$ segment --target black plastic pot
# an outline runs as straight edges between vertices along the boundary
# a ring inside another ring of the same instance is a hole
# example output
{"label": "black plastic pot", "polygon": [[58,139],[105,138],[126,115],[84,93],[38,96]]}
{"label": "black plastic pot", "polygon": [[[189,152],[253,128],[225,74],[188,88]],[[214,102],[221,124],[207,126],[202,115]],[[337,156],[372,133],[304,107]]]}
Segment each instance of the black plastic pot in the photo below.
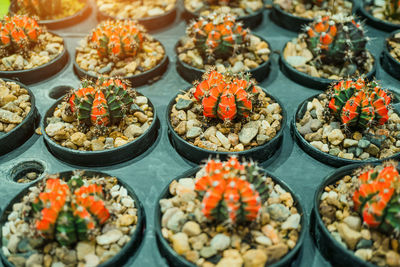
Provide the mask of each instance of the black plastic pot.
{"label": "black plastic pot", "polygon": [[[130,76],[122,77],[124,79],[130,81],[131,86],[136,87],[147,84],[150,84],[158,80],[164,74],[167,69],[169,63],[169,59],[166,53],[164,46],[160,43],[164,47],[165,55],[161,61],[152,69],[146,71],[139,74]],[[74,57],[74,70],[80,79],[89,79],[95,81],[102,75],[100,74],[93,75],[83,69],[77,64],[76,59],[76,54]]]}
{"label": "black plastic pot", "polygon": [[381,30],[389,32],[400,29],[400,24],[391,23],[391,22],[379,19],[375,17],[369,12],[368,12],[365,7],[369,5],[365,3],[361,3],[358,9],[358,13],[363,17],[365,18],[368,24],[372,26]]}
{"label": "black plastic pot", "polygon": [[27,115],[22,122],[9,132],[4,134],[0,132],[0,155],[5,154],[20,146],[32,136],[35,130],[37,116],[39,115],[35,104],[35,97],[31,90],[25,85],[19,82],[7,79],[1,79],[7,82],[13,82],[17,83],[20,87],[24,88],[28,91],[30,98],[31,106],[31,110]]}
{"label": "black plastic pot", "polygon": [[[303,117],[307,109],[307,103],[313,99],[313,98],[317,98],[319,94],[317,94],[308,98],[299,105],[292,119],[291,124],[291,132],[293,136],[296,140],[299,146],[307,153],[313,157],[317,160],[329,165],[336,167],[339,167],[350,164],[358,164],[367,162],[368,163],[380,162],[383,160],[395,159],[400,157],[400,153],[397,153],[390,157],[383,159],[377,159],[357,160],[352,160],[330,155],[329,153],[323,152],[318,149],[314,147],[301,135],[296,126],[296,122]],[[398,98],[396,97],[393,99],[394,103],[398,103]],[[400,115],[396,109],[394,110]]]}
{"label": "black plastic pot", "polygon": [[[175,21],[177,13],[177,5],[175,4],[174,8],[168,11],[163,14],[151,17],[148,17],[137,19],[138,22],[145,27],[148,31],[152,31],[164,28],[169,25],[173,23]],[[111,19],[112,20],[116,20],[117,18],[109,15],[103,12],[101,12],[96,3],[97,17],[98,21]]]}
{"label": "black plastic pot", "polygon": [[[0,71],[0,78],[6,78],[10,79],[17,80],[23,83],[30,84],[36,83],[48,78],[54,75],[64,68],[68,61],[68,53],[66,47],[65,41],[63,41],[64,50],[56,57],[52,60],[40,66],[30,69],[24,70],[4,71]],[[53,34],[58,36],[57,34],[51,33]]]}
{"label": "black plastic pot", "polygon": [[[89,16],[91,12],[90,0],[84,0],[85,4],[85,6],[80,10],[76,13],[70,16],[64,18],[51,20],[39,20],[40,24],[45,26],[49,29],[54,29],[52,30],[68,27],[78,23],[89,17]],[[16,10],[16,6],[14,0],[11,0],[11,3],[9,8],[9,12],[10,14],[14,14]]]}
{"label": "black plastic pot", "polygon": [[[176,60],[176,67],[177,71],[183,79],[190,83],[197,80],[200,80],[205,72],[205,70],[194,67],[184,62],[179,58],[178,54],[177,49],[180,44],[180,41],[178,41],[175,46]],[[269,74],[270,70],[271,58],[272,54],[272,49],[268,41],[263,38],[263,37],[253,33],[252,34],[258,37],[262,40],[268,43],[268,46],[271,52],[268,61],[263,62],[259,66],[248,71],[256,81],[260,82],[267,78]]]}
{"label": "black plastic pot", "polygon": [[[161,254],[171,266],[178,267],[192,267],[196,266],[194,263],[190,262],[183,257],[177,254],[168,242],[162,235],[161,230],[161,221],[162,215],[160,205],[159,203],[161,199],[171,197],[169,190],[169,183],[163,190],[160,196],[157,200],[155,212],[155,228],[157,240],[157,244]],[[267,176],[272,178],[275,183],[280,185],[285,190],[291,193],[298,212],[301,216],[301,229],[297,243],[295,247],[279,261],[270,265],[268,264],[269,267],[290,267],[297,258],[301,249],[305,237],[305,233],[308,228],[306,224],[305,214],[299,198],[289,187],[286,183],[264,170],[261,171],[268,175]],[[193,177],[202,167],[196,167],[191,169],[174,179],[174,180],[178,180],[182,178]]]}
{"label": "black plastic pot", "polygon": [[149,100],[149,106],[153,108],[154,120],[146,131],[136,139],[120,147],[98,151],[83,151],[67,148],[60,145],[51,139],[48,135],[45,130],[48,124],[47,122],[47,118],[52,116],[55,109],[62,101],[65,97],[60,97],[47,111],[41,121],[41,128],[45,143],[52,154],[58,158],[68,163],[83,166],[107,166],[126,161],[138,156],[148,149],[155,141],[158,135],[159,123],[156,111],[152,103]]}
{"label": "black plastic pot", "polygon": [[[390,48],[387,40],[386,38],[381,57],[381,64],[385,71],[386,71],[394,77],[400,80],[400,62],[393,57],[390,53]],[[392,33],[391,34],[389,38],[392,38],[395,34],[400,33],[400,30],[399,30]]]}
{"label": "black plastic pot", "polygon": [[315,244],[323,256],[335,267],[346,267],[350,266],[355,267],[375,267],[377,266],[358,257],[351,251],[343,247],[343,245],[336,241],[326,227],[319,213],[319,207],[320,199],[325,187],[335,183],[346,175],[351,175],[353,171],[361,166],[360,164],[355,164],[347,166],[338,169],[326,177],[317,190],[314,196],[313,207],[310,218],[310,232]]}
{"label": "black plastic pot", "polygon": [[[283,73],[289,78],[297,83],[302,85],[313,89],[324,90],[332,83],[339,80],[328,79],[326,78],[314,77],[298,70],[291,65],[287,62],[283,55],[283,52],[288,44],[286,43],[281,53],[280,60],[280,67]],[[374,58],[374,62],[372,70],[365,74],[365,77],[370,80],[375,76],[377,65],[377,60],[372,54],[370,55]]]}
{"label": "black plastic pot", "polygon": [[[135,206],[137,209],[137,221],[136,228],[134,232],[131,236],[130,241],[123,247],[119,253],[107,261],[97,266],[105,267],[106,266],[110,267],[113,266],[122,266],[126,261],[128,255],[132,255],[136,250],[139,246],[141,242],[144,230],[145,220],[145,213],[142,205],[133,189],[129,185],[122,181],[123,180],[118,179],[118,183],[122,186],[126,188],[129,196],[134,200]],[[15,197],[6,205],[1,215],[0,222],[1,228],[7,222],[7,218],[9,214],[12,210],[13,204],[18,202],[29,192],[29,188],[37,184],[41,180],[37,180],[35,183],[31,183],[27,186]],[[85,170],[85,174],[89,175],[98,176],[112,176],[105,173],[100,172],[96,171]],[[0,254],[1,259],[5,266],[10,267],[15,266],[8,261],[1,249]],[[69,180],[73,173],[72,171],[67,171],[59,173],[60,177]],[[2,240],[2,233],[0,230],[0,240]]]}
{"label": "black plastic pot", "polygon": [[[263,12],[265,8],[263,6],[262,8],[251,14],[245,16],[241,16],[237,18],[237,21],[239,21],[243,23],[244,28],[248,28],[253,29],[260,25],[263,19]],[[188,10],[184,4],[184,11],[183,16],[187,23],[188,22],[189,22],[196,19],[200,16],[198,13]]]}
{"label": "black plastic pot", "polygon": [[199,164],[204,160],[210,157],[218,157],[222,159],[226,159],[231,155],[236,155],[240,157],[244,157],[250,159],[260,162],[266,161],[268,159],[277,151],[282,142],[283,135],[283,131],[286,125],[287,114],[282,103],[275,97],[268,93],[263,89],[266,94],[279,104],[282,110],[282,114],[281,129],[277,132],[276,136],[264,144],[250,149],[238,152],[222,152],[207,150],[196,146],[188,142],[176,133],[171,125],[170,116],[172,108],[175,103],[175,99],[180,93],[174,96],[167,106],[166,118],[168,127],[168,134],[171,144],[180,155],[194,163]]}

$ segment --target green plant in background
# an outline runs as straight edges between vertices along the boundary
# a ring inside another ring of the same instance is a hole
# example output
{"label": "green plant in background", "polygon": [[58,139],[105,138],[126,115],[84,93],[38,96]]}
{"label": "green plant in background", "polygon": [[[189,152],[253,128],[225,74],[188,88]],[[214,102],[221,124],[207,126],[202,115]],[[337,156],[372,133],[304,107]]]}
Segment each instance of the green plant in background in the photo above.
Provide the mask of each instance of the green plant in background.
{"label": "green plant in background", "polygon": [[0,0],[0,17],[1,17],[5,16],[8,12],[9,7],[10,3],[10,1],[8,0]]}

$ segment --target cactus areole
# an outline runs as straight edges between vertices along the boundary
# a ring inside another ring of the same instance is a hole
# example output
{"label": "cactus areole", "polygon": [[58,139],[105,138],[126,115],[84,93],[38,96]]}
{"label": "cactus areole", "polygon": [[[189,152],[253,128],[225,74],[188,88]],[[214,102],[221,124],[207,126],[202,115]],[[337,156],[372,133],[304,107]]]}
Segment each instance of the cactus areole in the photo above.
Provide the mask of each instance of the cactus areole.
{"label": "cactus areole", "polygon": [[222,162],[218,160],[209,160],[204,167],[205,175],[197,180],[195,184],[195,190],[202,198],[202,211],[206,218],[217,223],[240,224],[251,222],[257,219],[262,204],[268,196],[268,188],[265,182],[267,178],[261,174],[257,165],[253,162],[241,163],[235,157],[231,157],[229,160]]}
{"label": "cactus areole", "polygon": [[194,97],[201,103],[203,110],[203,115],[208,118],[218,118],[224,121],[231,121],[237,118],[245,118],[250,115],[256,102],[256,96],[259,92],[253,81],[251,81],[249,77],[237,75],[225,75],[213,70],[204,75],[204,79],[195,87]]}
{"label": "cactus areole", "polygon": [[343,80],[334,85],[331,91],[331,98],[329,104],[330,113],[340,120],[343,126],[361,129],[363,130],[372,126],[373,125],[383,125],[388,121],[389,117],[388,113],[390,108],[391,96],[375,82],[366,82],[363,78],[359,78],[357,81],[349,80]]}
{"label": "cactus areole", "polygon": [[216,59],[226,59],[232,56],[234,53],[239,52],[246,47],[250,39],[248,34],[248,30],[243,29],[241,22],[236,22],[233,16],[225,14],[217,14],[213,13],[207,17],[201,17],[196,21],[193,22],[187,29],[187,34],[193,41],[201,56],[206,60],[211,62]]}
{"label": "cactus areole", "polygon": [[101,23],[93,30],[88,40],[97,51],[100,58],[107,58],[115,62],[128,57],[134,57],[142,47],[144,39],[144,35],[145,31],[143,27],[131,20],[117,20],[115,21],[109,20]]}
{"label": "cactus areole", "polygon": [[398,237],[400,233],[400,176],[396,168],[397,163],[390,162],[385,164],[386,165],[382,170],[373,169],[365,170],[358,178],[359,184],[354,193],[352,198],[354,203],[354,209],[360,213],[365,224],[366,224],[371,228],[376,228],[388,234],[393,233]]}
{"label": "cactus areole", "polygon": [[341,15],[335,15],[331,17],[327,16],[317,19],[305,28],[305,40],[309,49],[313,54],[317,58],[326,64],[343,64],[346,62],[352,62],[361,64],[366,56],[366,46],[368,39],[365,35],[362,25],[356,22],[353,17],[345,17]]}
{"label": "cactus areole", "polygon": [[117,124],[124,118],[130,107],[136,94],[134,90],[128,87],[127,83],[117,79],[106,79],[100,78],[96,83],[85,81],[81,83],[81,88],[73,92],[66,98],[70,106],[70,110],[81,124],[88,126],[94,125],[92,126],[104,127]]}
{"label": "cactus areole", "polygon": [[67,183],[58,178],[47,178],[42,184],[41,192],[32,204],[32,208],[34,215],[34,228],[37,234],[46,239],[55,240],[62,245],[70,246],[81,240],[88,240],[93,239],[95,233],[100,231],[98,226],[104,224],[110,216],[109,212],[102,200],[104,196],[102,186],[93,183],[85,186],[83,180],[79,177],[73,177]]}
{"label": "cactus areole", "polygon": [[41,27],[38,24],[36,20],[27,16],[22,16],[16,15],[14,16],[5,16],[0,22],[0,57],[4,57],[10,55],[14,53],[26,54],[31,49],[39,42],[39,36],[43,31]]}

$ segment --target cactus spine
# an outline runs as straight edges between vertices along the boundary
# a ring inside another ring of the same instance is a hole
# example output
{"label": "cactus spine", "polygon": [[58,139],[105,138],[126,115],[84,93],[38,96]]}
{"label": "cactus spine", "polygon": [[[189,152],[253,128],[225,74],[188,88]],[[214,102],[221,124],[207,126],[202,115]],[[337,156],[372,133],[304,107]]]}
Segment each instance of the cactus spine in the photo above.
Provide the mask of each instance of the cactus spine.
{"label": "cactus spine", "polygon": [[375,82],[367,83],[363,78],[359,78],[357,81],[349,80],[343,80],[334,85],[331,91],[331,98],[329,104],[330,112],[340,120],[344,126],[362,129],[365,129],[375,124],[382,125],[387,122],[389,118],[388,114],[390,107],[391,98],[384,89],[383,89]]}
{"label": "cactus spine", "polygon": [[209,160],[205,166],[205,175],[197,180],[195,184],[195,189],[202,198],[202,211],[205,217],[218,223],[241,224],[253,221],[257,219],[262,202],[267,198],[268,188],[265,183],[266,178],[260,173],[257,166],[253,163],[240,163],[235,157],[231,157],[230,159],[224,162],[217,160]]}

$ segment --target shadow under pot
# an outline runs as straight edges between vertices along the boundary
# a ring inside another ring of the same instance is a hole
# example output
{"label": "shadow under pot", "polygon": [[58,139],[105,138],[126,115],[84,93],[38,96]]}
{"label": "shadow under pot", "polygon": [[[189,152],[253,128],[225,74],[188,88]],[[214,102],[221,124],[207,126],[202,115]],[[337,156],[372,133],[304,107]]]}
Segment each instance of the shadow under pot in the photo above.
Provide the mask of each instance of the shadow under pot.
{"label": "shadow under pot", "polygon": [[[191,65],[183,60],[179,56],[180,54],[185,53],[193,50],[184,50],[180,53],[178,52],[181,48],[179,47],[183,44],[179,40],[175,46],[176,60],[176,67],[177,71],[182,78],[188,82],[191,83],[197,80],[201,80],[202,76],[207,71],[204,69],[198,68]],[[258,66],[250,69],[245,72],[249,72],[254,79],[258,82],[262,81],[268,77],[270,70],[271,58],[272,54],[272,50],[271,46],[268,41],[261,36],[253,33],[249,33],[252,35],[259,38],[261,41],[266,43],[268,52],[267,54],[268,58],[266,61],[262,61]],[[224,66],[225,71],[229,71],[235,69],[235,65],[233,66],[230,65],[228,60],[224,61],[228,62],[229,66],[227,70]],[[241,69],[238,71],[234,71],[234,73],[246,71]],[[256,53],[257,51],[256,49],[250,52]],[[217,65],[217,71],[221,72]],[[222,61],[220,65],[225,65]],[[243,62],[242,68],[245,66]],[[206,64],[209,66],[213,66]]]}
{"label": "shadow under pot", "polygon": [[[353,205],[350,207],[350,200],[343,201],[340,199],[352,198],[351,192],[347,192],[351,189],[352,180],[358,177],[353,177],[355,173],[362,173],[357,169],[366,167],[368,165],[353,164],[338,169],[324,179],[315,192],[310,219],[310,233],[313,240],[318,249],[325,258],[334,266],[343,267],[350,266],[365,267],[388,266],[394,266],[399,263],[399,255],[391,246],[382,253],[376,253],[377,249],[382,247],[383,240],[390,237],[374,229],[368,227],[359,213],[355,211]],[[385,260],[392,257],[391,264]],[[372,164],[373,168],[378,164]],[[334,223],[337,227],[331,227]],[[325,191],[329,188],[330,192]],[[339,206],[335,206],[336,202]]]}
{"label": "shadow under pot", "polygon": [[395,78],[400,80],[400,55],[397,55],[398,59],[394,58],[394,57],[392,53],[394,53],[394,48],[390,43],[392,42],[397,44],[397,47],[400,47],[400,30],[393,32],[385,41],[385,42],[381,57],[381,64],[385,71],[386,71]]}
{"label": "shadow under pot", "polygon": [[[175,4],[171,10],[166,10],[163,14],[152,16],[147,17],[137,18],[138,23],[142,25],[149,31],[153,31],[165,28],[174,22],[176,18],[177,12],[177,4]],[[100,8],[98,2],[96,0],[97,18],[99,21],[103,20],[107,20],[109,19],[114,20],[118,19],[118,16],[115,16],[108,14],[104,11],[100,11]],[[122,9],[121,11],[125,9],[127,4],[123,3],[125,4],[120,3]],[[122,18],[125,19],[133,19],[130,17],[128,18]],[[118,2],[114,2],[115,4]]]}
{"label": "shadow under pot", "polygon": [[[367,163],[379,162],[383,160],[395,159],[400,157],[400,148],[398,151],[396,145],[399,137],[397,133],[400,129],[397,129],[397,122],[400,115],[396,107],[393,110],[393,114],[389,116],[389,120],[386,123],[387,127],[380,129],[376,126],[371,126],[375,133],[383,133],[381,134],[362,133],[358,131],[347,131],[340,129],[341,121],[336,119],[330,122],[329,124],[318,119],[317,106],[323,108],[327,103],[322,102],[321,97],[326,97],[326,93],[321,93],[310,97],[301,103],[293,116],[291,123],[291,132],[300,147],[307,153],[319,161],[332,166],[339,167],[350,164],[369,162]],[[399,98],[395,93],[391,91],[394,96],[391,103],[395,106],[399,105]],[[301,120],[311,114],[311,119],[303,125],[300,124]],[[384,145],[386,141],[390,141],[395,150],[391,147],[387,148]],[[322,139],[317,137],[320,133],[322,128]],[[391,137],[395,139],[394,144],[391,140]],[[320,141],[325,139],[326,142]],[[388,138],[385,134],[389,134]]]}
{"label": "shadow under pot", "polygon": [[[243,27],[253,29],[260,25],[262,23],[263,17],[264,7],[264,3],[263,6],[259,9],[247,15],[243,16],[239,16],[236,20],[243,23]],[[184,10],[183,17],[187,23],[193,20],[197,20],[200,16],[199,12],[195,12],[188,9],[186,4],[182,4],[184,5]],[[182,1],[186,3],[186,0]]]}
{"label": "shadow under pot", "polygon": [[[22,262],[35,261],[36,264],[44,266],[43,262],[56,255],[55,250],[62,250],[64,257],[52,260],[74,266],[83,265],[89,261],[94,266],[121,266],[132,256],[140,245],[144,231],[145,213],[142,205],[132,188],[122,180],[102,172],[77,170],[63,172],[53,175],[48,175],[49,178],[59,178],[66,182],[70,181],[77,175],[89,183],[93,182],[102,186],[103,197],[98,197],[96,205],[100,210],[100,200],[111,215],[104,223],[94,227],[102,227],[101,231],[106,230],[108,224],[118,225],[125,224],[125,227],[119,226],[104,233],[95,235],[94,242],[80,241],[82,232],[68,224],[63,227],[69,226],[67,240],[62,240],[58,237],[50,248],[50,252],[46,254],[43,249],[47,247],[42,238],[31,238],[29,230],[35,226],[28,223],[34,223],[32,204],[26,197],[30,195],[36,199],[39,192],[35,193],[29,189],[38,188],[39,185],[45,185],[46,178],[39,180],[25,188],[6,205],[0,219],[0,224],[3,230],[0,234],[3,248],[0,252],[1,259],[6,266],[14,266]],[[18,219],[24,216],[26,220],[22,220],[24,228],[20,227],[18,233],[13,232],[11,225],[15,223],[10,218]],[[114,210],[111,205],[118,202],[126,208],[122,215]],[[104,214],[93,215],[93,208],[85,207],[93,221],[93,216],[100,216],[103,220]],[[118,248],[118,252],[112,256],[107,255],[109,248]],[[79,221],[80,220],[67,213],[63,219]],[[8,249],[11,240],[18,242],[17,247]],[[54,231],[59,231],[63,226],[59,223]],[[80,208],[86,205],[86,200],[82,200]],[[32,211],[22,215],[22,210],[28,210]],[[75,190],[75,192],[84,190],[86,186]],[[73,241],[72,234],[76,235],[78,240]],[[115,195],[124,195],[124,197],[112,197]],[[85,222],[91,220],[87,217]],[[68,245],[61,245],[67,242]],[[8,240],[8,245],[4,242]],[[32,231],[41,231],[35,229]],[[75,260],[74,264],[71,259]]]}
{"label": "shadow under pot", "polygon": [[[282,27],[291,31],[297,32],[301,31],[303,26],[310,24],[313,20],[312,18],[308,18],[299,16],[291,13],[283,9],[278,3],[274,3],[272,6],[272,10],[270,14],[272,20],[278,25]],[[340,1],[340,5],[344,5],[344,1]],[[339,1],[338,1],[334,3],[337,7]],[[356,10],[353,3],[353,7],[352,10]],[[351,1],[345,1],[351,3],[353,2]],[[349,14],[351,13],[351,9],[348,13]],[[305,8],[304,11],[308,11]],[[311,16],[314,17],[316,16]]]}
{"label": "shadow under pot", "polygon": [[[0,70],[0,77],[5,78],[16,80],[26,84],[31,84],[39,82],[52,76],[56,74],[62,70],[68,61],[68,52],[66,48],[65,40],[62,40],[62,50],[57,52],[57,48],[53,47],[49,48],[49,51],[53,51],[58,54],[47,62],[43,64],[29,69],[15,70]],[[11,66],[14,65],[17,60],[18,54],[15,54],[8,57],[13,59],[13,61],[7,60]],[[49,34],[61,38],[60,36],[54,33],[46,32]],[[3,60],[3,62],[8,59],[6,56]],[[16,57],[13,56],[17,55]]]}
{"label": "shadow under pot", "polygon": [[[92,134],[91,141],[87,137],[88,135],[79,131],[80,126],[75,118],[70,124],[61,118],[55,118],[56,110],[60,111],[59,107],[65,100],[64,96],[57,100],[47,111],[41,121],[41,127],[44,140],[50,152],[58,158],[68,163],[83,166],[107,166],[130,160],[140,155],[153,145],[158,135],[159,123],[155,109],[151,101],[136,91],[137,96],[136,99],[140,98],[143,103],[135,102],[131,106],[130,116],[136,117],[135,113],[141,113],[140,117],[143,117],[143,122],[141,127],[132,124],[126,125],[124,129],[116,129],[107,136],[97,136],[104,133],[97,134],[90,129]],[[152,117],[145,115],[142,107],[147,105],[151,109]],[[75,129],[76,133],[66,133],[65,130],[69,128]],[[85,146],[85,141],[90,141],[90,143]],[[79,135],[84,141],[79,141]],[[147,99],[145,104],[144,99]],[[78,150],[79,148],[85,150]]]}
{"label": "shadow under pot", "polygon": [[[56,19],[43,19],[39,18],[38,22],[42,25],[49,29],[55,30],[57,29],[69,27],[82,21],[89,17],[91,10],[90,1],[86,0],[80,0],[80,2],[84,4],[84,6],[74,14],[62,18]],[[19,14],[16,3],[17,0],[11,0],[11,3],[9,9],[10,14]]]}
{"label": "shadow under pot", "polygon": [[[289,252],[288,246],[284,242],[278,243],[276,239],[271,242],[267,236],[261,235],[255,238],[249,233],[237,233],[239,241],[246,239],[246,245],[250,244],[251,248],[243,255],[234,254],[244,260],[244,266],[261,266],[264,257],[265,266],[276,267],[290,267],[297,260],[301,250],[307,229],[306,220],[304,214],[304,210],[297,195],[280,179],[261,169],[260,173],[272,179],[268,183],[272,184],[270,188],[272,188],[273,184],[281,189],[281,193],[285,192],[290,194],[294,204],[290,206],[297,208],[297,213],[290,216],[282,223],[285,224],[296,216],[299,224],[297,228],[284,231],[297,231],[296,235],[298,238],[295,244],[291,244],[292,247]],[[197,265],[194,262],[189,260],[191,251],[187,252],[186,257],[177,253],[164,235],[172,231],[165,223],[167,213],[163,211],[160,202],[167,203],[169,199],[181,198],[178,195],[180,190],[186,194],[191,195],[191,191],[186,186],[194,187],[196,174],[201,170],[201,167],[196,167],[184,173],[176,178],[169,184],[165,187],[157,201],[155,213],[155,228],[157,240],[157,244],[161,254],[171,266],[184,267],[193,267]],[[217,234],[211,242],[209,247],[204,246],[197,254],[206,261],[216,264],[225,260],[222,258],[223,251],[217,251],[212,247],[217,243],[214,239],[219,239],[224,242],[228,237],[234,243],[234,239],[223,234]],[[194,215],[191,213],[189,218],[193,218],[191,222],[186,223],[200,225],[199,231],[208,234],[204,230],[205,226],[208,229],[214,228],[214,224],[206,222],[198,223],[196,218],[204,216],[203,214]],[[274,233],[278,235],[277,230],[267,224],[262,227],[264,234]],[[194,214],[201,213],[201,199],[194,201],[196,210]],[[282,204],[275,204],[274,208],[279,206],[281,209],[290,213],[288,207]],[[226,249],[222,249],[227,252],[237,249],[237,246],[230,249],[229,243]],[[176,188],[176,195],[171,194],[172,187]],[[255,247],[263,247],[263,250],[250,249]],[[178,235],[182,235],[183,233],[174,234],[178,243]],[[182,229],[190,229],[185,223]],[[260,222],[257,224],[263,224],[262,213]],[[196,238],[189,235],[189,240]],[[245,230],[244,226],[242,226],[241,230]],[[179,210],[176,214],[183,212]],[[237,262],[233,256],[236,266]],[[184,207],[185,203],[179,207]],[[197,192],[194,193],[197,198]],[[171,207],[172,210],[177,208]],[[185,230],[186,233],[191,233]]]}
{"label": "shadow under pot", "polygon": [[[368,24],[378,29],[389,32],[394,31],[400,29],[400,19],[398,23],[394,23],[390,21],[381,19],[376,17],[371,13],[371,9],[373,9],[374,5],[373,6],[373,1],[360,1],[362,2],[359,7],[357,13],[361,15],[362,17],[366,19],[367,24]],[[381,7],[376,7],[381,9],[383,8]],[[386,1],[384,2],[388,2],[390,1]]]}
{"label": "shadow under pot", "polygon": [[[35,98],[31,90],[25,85],[19,82],[7,79],[0,79],[0,85],[2,86],[0,89],[0,122],[2,125],[2,129],[0,132],[0,155],[5,154],[20,146],[28,140],[33,134],[35,130],[38,113],[35,103]],[[27,92],[21,94],[14,89],[12,88],[16,85],[18,87],[18,91],[24,88]],[[17,124],[13,129],[6,133],[4,131],[8,126]],[[23,105],[24,110],[22,111],[20,107],[16,106],[15,101]],[[27,108],[31,109],[24,117],[20,116],[25,113]],[[7,84],[4,86],[2,85],[3,81]],[[3,101],[10,101],[6,103]],[[20,114],[17,112],[23,112]],[[29,101],[30,105],[27,104]]]}
{"label": "shadow under pot", "polygon": [[[301,85],[314,89],[321,90],[325,90],[331,84],[349,76],[349,71],[355,73],[350,69],[351,65],[348,66],[348,68],[342,67],[341,73],[343,70],[343,75],[337,79],[325,78],[314,76],[305,72],[301,71],[297,69],[291,64],[301,64],[299,63],[289,63],[285,55],[285,51],[290,42],[288,42],[284,47],[281,53],[280,60],[280,67],[283,73],[292,80]],[[377,66],[377,61],[372,54],[368,52],[368,60],[373,61],[371,64],[370,69],[362,72],[368,80],[372,80],[375,75]],[[314,67],[310,64],[306,64],[309,62],[303,62],[305,63],[299,66],[305,68],[310,67]],[[293,56],[296,60],[300,58],[297,56]],[[332,69],[337,66],[331,65]],[[316,72],[319,70],[315,68]],[[313,60],[315,59],[313,55]]]}
{"label": "shadow under pot", "polygon": [[[141,86],[147,84],[151,84],[160,79],[167,69],[169,63],[169,59],[166,53],[166,51],[162,43],[155,39],[154,40],[160,44],[164,52],[164,56],[157,62],[155,66],[148,70],[140,72],[141,73],[126,76],[126,74],[129,70],[127,69],[130,63],[135,63],[134,61],[127,63],[125,67],[126,71],[122,74],[123,73],[116,73],[114,76],[112,72],[115,64],[111,61],[106,65],[101,67],[97,72],[89,70],[85,70],[77,61],[77,52],[75,53],[74,60],[74,70],[80,79],[89,79],[95,81],[101,76],[110,77],[117,77],[129,81],[132,87],[136,87]],[[140,66],[135,65],[135,72]],[[99,59],[98,62],[102,62]]]}
{"label": "shadow under pot", "polygon": [[[204,120],[203,114],[199,113],[195,104],[196,100],[193,96],[190,100],[178,100],[179,104],[178,109],[176,99],[183,93],[178,93],[169,103],[167,109],[166,117],[168,128],[168,134],[171,144],[180,155],[194,163],[199,164],[204,160],[211,156],[225,159],[231,155],[235,155],[262,162],[272,157],[281,145],[283,136],[283,131],[286,124],[287,115],[283,105],[278,99],[265,91],[265,89],[260,88],[265,94],[266,106],[259,108],[260,113],[253,113],[255,120],[251,120],[241,127],[240,130],[235,129],[235,123],[227,128],[223,127],[223,122],[216,118],[211,121]],[[185,131],[180,131],[182,123],[185,124]],[[184,93],[185,97],[189,95],[190,87]],[[173,109],[178,111],[176,116],[172,116]],[[191,116],[196,116],[196,119],[190,119]],[[264,116],[264,120],[260,120],[261,116]],[[178,124],[175,128],[172,123]],[[171,122],[172,119],[180,121]],[[270,124],[267,120],[271,120]]]}

